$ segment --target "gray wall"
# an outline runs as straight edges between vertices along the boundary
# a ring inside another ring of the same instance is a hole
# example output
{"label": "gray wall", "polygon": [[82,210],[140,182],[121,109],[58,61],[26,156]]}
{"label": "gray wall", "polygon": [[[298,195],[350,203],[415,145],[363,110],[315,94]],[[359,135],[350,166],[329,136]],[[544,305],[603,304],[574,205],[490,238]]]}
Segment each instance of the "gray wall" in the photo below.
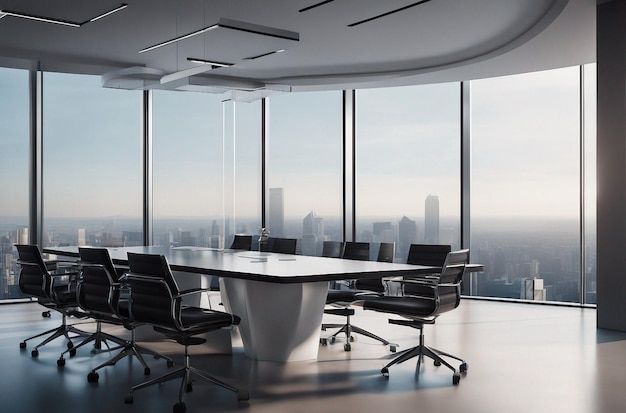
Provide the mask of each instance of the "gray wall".
{"label": "gray wall", "polygon": [[597,167],[598,171],[597,226],[598,265],[597,270],[597,327],[626,331],[626,23],[626,1],[616,0],[599,5],[597,9],[597,76],[598,80],[597,131]]}

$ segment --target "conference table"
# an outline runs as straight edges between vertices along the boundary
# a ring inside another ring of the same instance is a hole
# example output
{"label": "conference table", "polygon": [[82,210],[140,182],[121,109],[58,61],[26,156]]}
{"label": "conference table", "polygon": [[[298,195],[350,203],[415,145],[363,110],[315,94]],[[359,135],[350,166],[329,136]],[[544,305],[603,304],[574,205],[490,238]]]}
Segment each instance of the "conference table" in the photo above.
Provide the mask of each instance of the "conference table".
{"label": "conference table", "polygon": [[[190,247],[141,246],[137,247],[115,247],[107,248],[115,264],[128,264],[127,252],[165,255],[172,270],[192,274],[206,274],[221,277],[220,290],[225,310],[239,316],[241,321],[238,327],[246,354],[252,359],[283,362],[313,360],[317,358],[323,311],[330,281],[350,279],[413,276],[438,271],[438,267],[332,258],[264,252]],[[44,247],[43,253],[78,258],[78,246]]]}

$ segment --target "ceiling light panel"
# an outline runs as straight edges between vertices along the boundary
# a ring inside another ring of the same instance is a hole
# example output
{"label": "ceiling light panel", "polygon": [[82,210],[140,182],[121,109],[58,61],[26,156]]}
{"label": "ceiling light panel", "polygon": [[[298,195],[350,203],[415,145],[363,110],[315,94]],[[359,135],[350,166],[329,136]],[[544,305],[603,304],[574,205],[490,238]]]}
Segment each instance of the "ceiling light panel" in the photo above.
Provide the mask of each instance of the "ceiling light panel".
{"label": "ceiling light panel", "polygon": [[140,53],[156,56],[160,53],[170,53],[175,50],[179,56],[178,71],[199,64],[191,62],[188,58],[192,58],[204,60],[211,62],[229,62],[224,65],[235,65],[249,57],[271,54],[294,46],[299,40],[299,33],[281,29],[228,19],[220,19],[217,23],[173,37],[142,49]]}
{"label": "ceiling light panel", "polygon": [[[102,5],[94,7],[92,2],[85,2],[78,5],[74,4],[68,7],[62,7],[62,2],[55,2],[52,6],[50,2],[3,2],[0,12],[0,18],[6,17],[10,17],[39,22],[71,27],[80,27],[84,25],[101,19],[125,9],[128,5],[124,3],[111,3],[111,5],[103,8]],[[90,6],[85,8],[85,5]]]}

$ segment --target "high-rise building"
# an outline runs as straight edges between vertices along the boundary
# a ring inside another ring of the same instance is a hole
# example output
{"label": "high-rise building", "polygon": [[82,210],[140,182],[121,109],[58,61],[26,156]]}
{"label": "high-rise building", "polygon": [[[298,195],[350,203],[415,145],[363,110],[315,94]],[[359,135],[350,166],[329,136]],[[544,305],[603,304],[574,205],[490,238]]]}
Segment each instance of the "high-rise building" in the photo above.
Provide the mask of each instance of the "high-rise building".
{"label": "high-rise building", "polygon": [[395,233],[394,228],[392,223],[387,221],[388,222],[373,222],[373,236],[374,242],[395,242]]}
{"label": "high-rise building", "polygon": [[321,247],[324,236],[324,229],[323,218],[317,217],[312,210],[303,220],[301,251],[303,255],[321,255]]}
{"label": "high-rise building", "polygon": [[77,245],[80,246],[85,246],[87,245],[86,238],[86,229],[82,228],[78,228],[77,231]]}
{"label": "high-rise building", "polygon": [[439,231],[440,227],[439,218],[439,200],[437,195],[428,195],[425,201],[425,214],[424,237],[424,242],[428,244],[439,244]]}
{"label": "high-rise building", "polygon": [[415,243],[417,239],[417,225],[416,221],[412,220],[405,216],[403,216],[398,224],[398,245],[396,251],[396,255],[402,259],[406,259],[411,244]]}
{"label": "high-rise building", "polygon": [[283,188],[269,188],[269,217],[268,228],[271,237],[285,237],[284,224],[284,195]]}
{"label": "high-rise building", "polygon": [[16,244],[28,244],[29,242],[29,228],[24,226],[21,226],[17,228],[16,233]]}

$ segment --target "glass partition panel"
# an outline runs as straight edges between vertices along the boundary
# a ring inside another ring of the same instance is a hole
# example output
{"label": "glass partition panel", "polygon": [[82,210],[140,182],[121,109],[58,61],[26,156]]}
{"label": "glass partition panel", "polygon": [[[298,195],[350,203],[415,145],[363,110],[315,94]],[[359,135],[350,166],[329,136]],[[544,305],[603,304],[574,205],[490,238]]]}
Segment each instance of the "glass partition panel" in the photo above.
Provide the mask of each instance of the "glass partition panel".
{"label": "glass partition panel", "polygon": [[142,92],[102,88],[100,76],[74,75],[45,72],[43,84],[43,174],[44,246],[75,245],[108,246],[143,245],[142,212],[142,155],[141,151],[142,123]]}
{"label": "glass partition panel", "polygon": [[267,145],[268,209],[267,224],[271,237],[297,238],[299,252],[306,255],[321,255],[323,240],[342,240],[342,165],[342,93],[337,91],[327,92],[309,92],[278,95],[268,99],[269,112]]}
{"label": "glass partition panel", "polygon": [[158,245],[210,247],[215,248],[223,247],[224,241],[223,200],[223,140],[222,95],[188,92],[154,91],[153,100],[153,212],[154,244]]}
{"label": "glass partition panel", "polygon": [[0,197],[0,300],[22,297],[18,285],[18,273],[19,269],[16,264],[17,254],[14,244],[29,242],[28,224],[29,202],[29,77],[29,71],[0,68],[0,186],[2,193]]}
{"label": "glass partition panel", "polygon": [[471,294],[475,295],[533,300],[580,302],[580,98],[579,67],[472,81],[472,165],[471,234],[472,260],[485,264],[485,271],[472,278]]}
{"label": "glass partition panel", "polygon": [[376,243],[385,242],[396,242],[396,262],[405,262],[410,243],[449,244],[454,249],[460,246],[460,85],[456,83],[443,84],[364,90],[358,90],[356,104],[356,240]]}

